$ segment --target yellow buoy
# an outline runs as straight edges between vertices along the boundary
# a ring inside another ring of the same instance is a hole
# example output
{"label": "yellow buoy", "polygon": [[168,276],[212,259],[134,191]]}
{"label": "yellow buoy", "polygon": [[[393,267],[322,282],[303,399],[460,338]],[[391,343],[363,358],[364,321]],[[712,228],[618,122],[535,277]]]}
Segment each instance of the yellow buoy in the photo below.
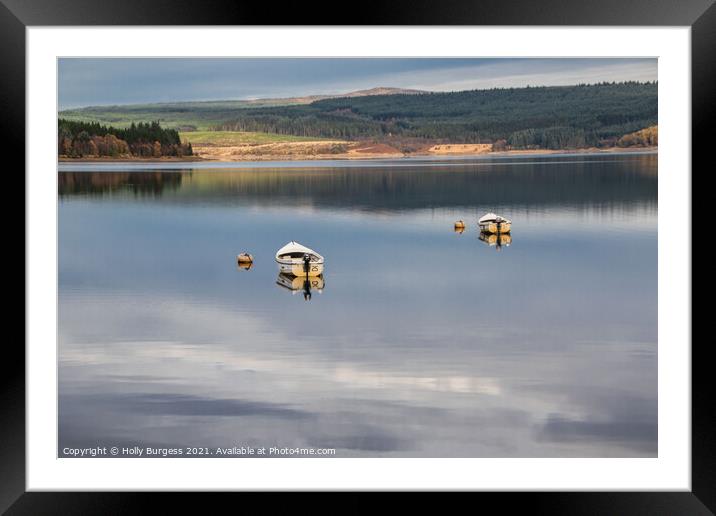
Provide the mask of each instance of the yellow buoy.
{"label": "yellow buoy", "polygon": [[465,229],[465,225],[464,221],[460,220],[459,220],[455,222],[454,227],[456,230],[459,229]]}

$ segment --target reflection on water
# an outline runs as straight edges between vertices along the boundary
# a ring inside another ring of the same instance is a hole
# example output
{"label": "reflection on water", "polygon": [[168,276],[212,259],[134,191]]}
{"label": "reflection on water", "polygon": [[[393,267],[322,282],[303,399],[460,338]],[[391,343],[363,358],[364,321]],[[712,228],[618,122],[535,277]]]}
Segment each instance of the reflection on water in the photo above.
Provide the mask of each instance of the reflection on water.
{"label": "reflection on water", "polygon": [[[478,457],[657,456],[657,176],[655,155],[613,155],[492,161],[358,166],[288,169],[145,170],[141,164],[122,165],[125,170],[59,172],[59,454],[65,446],[292,446],[336,448],[336,456]],[[276,277],[275,251],[288,240],[308,241],[330,264],[328,289],[323,278]],[[511,218],[518,244],[499,254],[493,250],[511,244],[510,235],[476,236],[478,218],[490,210]],[[238,270],[231,258],[248,249],[255,258],[250,270]],[[461,239],[447,229],[459,219],[468,227]],[[291,292],[311,303],[298,302]]]}
{"label": "reflection on water", "polygon": [[492,247],[493,245],[498,251],[504,246],[506,247],[511,245],[512,241],[512,237],[511,233],[492,233],[481,231],[479,235],[479,239],[486,244]]}
{"label": "reflection on water", "polygon": [[67,195],[97,195],[110,194],[123,191],[132,193],[136,195],[159,195],[166,190],[177,190],[181,185],[183,174],[159,171],[149,172],[125,172],[104,173],[100,172],[64,173],[58,174],[58,185],[60,197]]}
{"label": "reflection on water", "polygon": [[305,300],[310,300],[312,295],[312,291],[317,291],[318,293],[322,293],[325,286],[325,281],[323,275],[315,276],[295,276],[283,273],[279,273],[276,282],[279,286],[289,290],[293,295],[300,291],[301,291]]}
{"label": "reflection on water", "polygon": [[71,196],[117,196],[136,197],[152,193],[164,202],[191,204],[208,202],[214,205],[297,206],[312,206],[339,209],[395,211],[436,207],[475,206],[490,206],[492,210],[512,206],[538,207],[545,206],[578,206],[583,205],[604,207],[652,201],[656,192],[656,170],[657,155],[541,159],[491,162],[453,163],[449,166],[417,167],[373,167],[356,170],[357,167],[306,169],[232,169],[217,171],[190,170],[186,171],[102,172],[60,172],[59,195],[61,199]]}

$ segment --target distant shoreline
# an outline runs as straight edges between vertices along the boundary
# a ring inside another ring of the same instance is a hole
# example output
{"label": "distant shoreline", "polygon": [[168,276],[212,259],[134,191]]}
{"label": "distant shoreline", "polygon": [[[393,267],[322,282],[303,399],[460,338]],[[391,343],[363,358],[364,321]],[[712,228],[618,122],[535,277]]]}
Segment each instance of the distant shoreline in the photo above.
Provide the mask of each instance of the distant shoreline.
{"label": "distant shoreline", "polygon": [[599,148],[567,149],[533,149],[483,152],[429,153],[424,152],[406,153],[351,153],[304,155],[270,154],[234,156],[234,159],[206,157],[198,156],[146,158],[138,157],[122,158],[100,157],[87,157],[77,158],[59,157],[59,162],[67,163],[77,162],[86,163],[90,162],[107,163],[140,162],[154,163],[189,162],[232,162],[293,161],[333,160],[353,161],[358,160],[396,159],[409,158],[457,158],[527,156],[531,155],[540,156],[572,154],[576,155],[597,154],[636,153],[642,152],[647,153],[658,152],[658,146],[652,147],[621,147]]}
{"label": "distant shoreline", "polygon": [[188,162],[211,161],[197,156],[176,157],[170,156],[152,158],[140,157],[128,157],[118,158],[106,156],[71,157],[63,156],[58,156],[58,162],[106,162],[110,163],[115,162],[148,162],[152,163],[157,162]]}
{"label": "distant shoreline", "polygon": [[648,147],[620,147],[598,148],[571,149],[559,150],[542,149],[530,150],[523,150],[497,151],[488,153],[488,155],[500,156],[501,155],[507,156],[512,155],[531,155],[570,154],[604,154],[627,153],[637,152],[652,153],[658,152],[658,146],[650,146]]}

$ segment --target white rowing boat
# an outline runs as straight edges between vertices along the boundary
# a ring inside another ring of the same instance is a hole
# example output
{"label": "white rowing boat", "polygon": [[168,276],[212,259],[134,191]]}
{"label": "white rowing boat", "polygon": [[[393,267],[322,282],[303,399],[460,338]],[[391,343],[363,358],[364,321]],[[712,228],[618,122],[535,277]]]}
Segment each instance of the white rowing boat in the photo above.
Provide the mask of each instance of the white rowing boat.
{"label": "white rowing boat", "polygon": [[324,267],[324,257],[319,254],[315,251],[294,241],[292,241],[287,244],[277,251],[275,259],[279,266],[280,273],[291,274],[295,276],[317,276],[323,273]]}

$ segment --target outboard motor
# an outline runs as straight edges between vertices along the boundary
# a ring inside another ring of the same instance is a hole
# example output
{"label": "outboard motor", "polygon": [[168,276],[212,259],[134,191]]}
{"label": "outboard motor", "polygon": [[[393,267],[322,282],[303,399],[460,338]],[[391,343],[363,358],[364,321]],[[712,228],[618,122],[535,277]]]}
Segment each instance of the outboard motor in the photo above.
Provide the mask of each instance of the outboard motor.
{"label": "outboard motor", "polygon": [[303,257],[303,269],[307,276],[310,269],[310,255],[308,254],[304,254]]}

